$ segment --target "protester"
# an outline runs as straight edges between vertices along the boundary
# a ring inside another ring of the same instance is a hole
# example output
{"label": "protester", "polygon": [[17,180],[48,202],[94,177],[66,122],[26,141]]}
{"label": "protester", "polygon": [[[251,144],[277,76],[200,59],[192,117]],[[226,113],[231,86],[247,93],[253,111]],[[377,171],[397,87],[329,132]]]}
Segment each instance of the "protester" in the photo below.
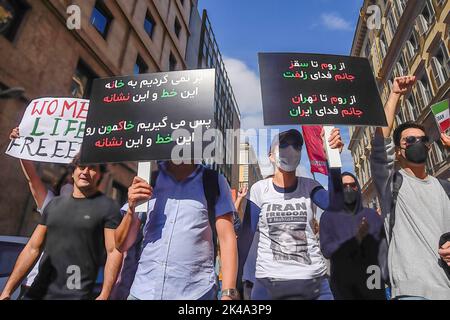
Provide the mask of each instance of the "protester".
{"label": "protester", "polygon": [[[26,178],[32,195],[37,207],[37,212],[42,215],[43,211],[48,203],[57,195],[71,195],[73,191],[73,181],[69,174],[64,174],[55,186],[54,191],[47,188],[38,173],[33,161],[20,159],[20,163],[22,168],[23,173]],[[31,286],[38,273],[39,262],[42,256],[41,256],[33,268],[26,277],[21,286],[19,295],[19,299],[23,297],[26,292]],[[15,127],[10,134],[10,139],[16,139],[20,138],[20,131],[18,127]]]}
{"label": "protester", "polygon": [[[394,79],[391,93],[384,109],[388,123],[387,127],[377,128],[373,142],[371,158],[371,167],[374,181],[379,194],[385,227],[389,240],[388,261],[390,282],[392,287],[392,298],[397,299],[450,299],[450,280],[447,276],[444,269],[439,263],[442,257],[448,262],[450,255],[450,242],[446,241],[439,249],[440,236],[450,231],[450,200],[439,180],[427,174],[426,161],[431,142],[423,126],[411,122],[400,124],[395,130],[391,138],[397,106],[401,96],[407,93],[415,82],[415,76],[405,76]],[[395,170],[395,159],[399,162],[400,170]]]}
{"label": "protester", "polygon": [[[216,233],[220,244],[222,277],[222,300],[238,299],[236,287],[237,259],[236,235],[233,226],[233,214],[235,210],[229,186],[224,177],[201,165],[189,164],[176,164],[172,161],[158,162],[159,173],[156,179],[154,189],[141,178],[135,177],[129,190],[127,211],[115,235],[117,248],[122,252],[127,251],[137,238],[143,214],[136,212],[136,204],[141,201],[148,201],[147,221],[144,228],[144,238],[138,267],[130,292],[129,300],[176,300],[180,299],[193,300],[214,300],[217,296],[216,277],[214,267],[215,253],[215,242],[214,237]],[[208,205],[208,191],[216,185],[218,196],[212,206]],[[217,183],[207,187],[204,183],[210,183],[214,176]],[[211,211],[215,221],[211,221]]]}
{"label": "protester", "polygon": [[122,261],[122,254],[115,250],[114,231],[120,221],[119,209],[115,202],[98,191],[98,186],[101,176],[101,169],[100,165],[81,166],[79,155],[73,161],[74,169],[73,175],[74,183],[74,189],[71,197],[56,197],[45,208],[41,221],[17,260],[15,267],[1,295],[0,299],[9,299],[16,288],[36,262],[40,254],[44,249],[44,253],[39,268],[39,273],[32,285],[23,298],[27,300],[47,299],[51,300],[58,299],[91,299],[95,298],[93,291],[99,268],[106,260],[102,290],[97,299],[102,300],[108,299],[110,292],[115,281]]}
{"label": "protester", "polygon": [[[311,179],[296,176],[296,169],[300,162],[303,139],[299,131],[293,129],[280,133],[273,141],[270,149],[269,158],[276,168],[273,176],[258,182],[252,186],[248,200],[241,231],[238,239],[240,264],[244,263],[249,266],[255,262],[254,284],[251,295],[251,300],[274,299],[308,299],[329,300],[333,299],[326,274],[327,270],[325,259],[320,251],[318,239],[314,233],[313,217],[316,203],[322,208],[328,207],[328,194],[319,183]],[[339,129],[334,129],[329,140],[330,147],[342,149],[343,144],[340,135]],[[254,237],[258,230],[259,239]]]}
{"label": "protester", "polygon": [[368,268],[372,266],[379,266],[378,260],[380,243],[382,239],[383,225],[382,219],[374,209],[364,208],[362,203],[361,188],[355,176],[347,172],[341,173],[341,168],[330,168],[329,173],[333,188],[329,188],[330,205],[321,217],[320,241],[322,253],[326,258],[331,260],[331,269],[330,284],[335,299],[342,300],[360,300],[364,299],[373,300],[385,300],[384,285],[379,281],[380,288],[369,288],[367,282],[369,275]]}

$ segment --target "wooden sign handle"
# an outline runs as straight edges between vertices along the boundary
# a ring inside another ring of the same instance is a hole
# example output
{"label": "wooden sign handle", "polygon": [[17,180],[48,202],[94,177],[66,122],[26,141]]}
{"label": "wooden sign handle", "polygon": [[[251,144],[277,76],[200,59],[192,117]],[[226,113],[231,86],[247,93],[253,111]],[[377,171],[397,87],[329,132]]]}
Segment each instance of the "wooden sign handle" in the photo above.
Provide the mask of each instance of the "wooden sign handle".
{"label": "wooden sign handle", "polygon": [[334,128],[334,126],[323,126],[324,129],[325,147],[329,165],[330,168],[341,168],[342,164],[339,149],[331,149],[328,140],[331,134],[331,132]]}
{"label": "wooden sign handle", "polygon": [[[139,162],[138,165],[138,176],[143,179],[148,183],[150,184],[151,174],[151,162]],[[148,201],[144,202],[142,202],[137,204],[135,211],[136,212],[143,212],[147,213],[148,209]]]}

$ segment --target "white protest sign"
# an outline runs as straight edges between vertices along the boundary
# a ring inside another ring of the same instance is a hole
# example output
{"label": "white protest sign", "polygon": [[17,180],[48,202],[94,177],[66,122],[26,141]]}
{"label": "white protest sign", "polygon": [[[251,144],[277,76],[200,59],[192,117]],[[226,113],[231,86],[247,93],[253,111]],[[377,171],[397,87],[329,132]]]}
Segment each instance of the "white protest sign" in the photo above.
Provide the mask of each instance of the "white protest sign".
{"label": "white protest sign", "polygon": [[85,123],[89,106],[89,100],[69,98],[42,98],[31,101],[26,109],[25,113],[19,126],[20,138],[11,141],[5,153],[16,158],[29,160],[56,163],[70,163],[75,155],[79,153],[85,129]]}

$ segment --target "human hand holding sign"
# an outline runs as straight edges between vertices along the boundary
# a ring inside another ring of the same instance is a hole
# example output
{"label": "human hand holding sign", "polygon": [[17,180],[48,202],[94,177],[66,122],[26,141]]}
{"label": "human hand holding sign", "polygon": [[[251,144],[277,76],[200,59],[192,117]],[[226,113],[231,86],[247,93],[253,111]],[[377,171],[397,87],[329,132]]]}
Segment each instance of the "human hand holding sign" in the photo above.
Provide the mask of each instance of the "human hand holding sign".
{"label": "human hand holding sign", "polygon": [[143,179],[137,176],[136,176],[128,190],[128,203],[129,207],[119,226],[115,230],[115,246],[119,252],[127,252],[135,242],[141,225],[140,219],[135,214],[136,207],[143,202],[149,201],[153,193],[152,187]]}
{"label": "human hand holding sign", "polygon": [[20,136],[19,127],[15,127],[17,128],[14,128],[10,134],[9,138],[12,140],[13,139],[18,139]]}
{"label": "human hand holding sign", "polygon": [[134,212],[134,210],[139,203],[149,201],[153,193],[152,187],[143,179],[137,176],[133,180],[132,184],[128,190],[128,204],[130,209]]}
{"label": "human hand holding sign", "polygon": [[[328,142],[332,150],[333,149],[338,149],[341,154],[344,146],[344,143],[341,136],[339,128],[333,128],[329,137]],[[321,134],[322,141],[326,140],[325,139],[325,131],[323,128]],[[325,145],[324,143],[324,151],[326,155]]]}
{"label": "human hand holding sign", "polygon": [[324,152],[326,154],[329,168],[341,168],[342,166],[340,155],[343,149],[344,144],[341,137],[339,128],[335,128],[332,126],[324,126],[322,132],[322,141],[328,140],[324,144],[323,142]]}

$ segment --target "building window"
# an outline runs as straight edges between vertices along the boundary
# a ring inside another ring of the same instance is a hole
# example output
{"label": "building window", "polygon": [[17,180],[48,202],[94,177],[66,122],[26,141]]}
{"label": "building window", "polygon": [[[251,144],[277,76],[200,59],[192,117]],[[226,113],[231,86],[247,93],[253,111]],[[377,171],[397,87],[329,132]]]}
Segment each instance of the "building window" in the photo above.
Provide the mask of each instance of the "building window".
{"label": "building window", "polygon": [[386,39],[384,34],[381,34],[380,37],[380,44],[381,56],[383,60],[386,57],[387,53],[387,45]]}
{"label": "building window", "polygon": [[435,160],[434,158],[436,164],[442,163],[445,159],[444,157],[445,151],[441,148],[441,144],[439,143],[434,143],[433,145],[432,143],[432,148],[434,148],[435,158]]}
{"label": "building window", "polygon": [[408,98],[405,99],[406,110],[408,111],[409,117],[410,120],[415,121],[419,116],[419,111],[417,107],[417,105],[414,101],[414,97],[411,93]]}
{"label": "building window", "polygon": [[388,15],[387,18],[387,24],[390,35],[391,40],[391,42],[394,37],[397,27],[397,23],[395,19],[393,11],[391,10]]}
{"label": "building window", "polygon": [[441,151],[437,144],[438,143],[435,143],[431,145],[431,147],[427,161],[428,168],[431,173],[435,173],[435,166],[437,166],[442,162],[444,161],[443,153]]}
{"label": "building window", "polygon": [[398,13],[399,18],[403,13],[405,9],[407,4],[407,0],[395,0],[395,6],[398,12]]}
{"label": "building window", "polygon": [[92,84],[92,80],[97,77],[91,70],[84,62],[80,60],[74,73],[72,77],[72,81],[71,92],[72,96],[76,98],[89,98],[90,96]]}
{"label": "building window", "polygon": [[180,37],[181,27],[181,25],[177,17],[175,18],[174,29],[175,33],[178,39]]}
{"label": "building window", "polygon": [[208,48],[205,44],[203,47],[203,57],[207,57],[208,55]]}
{"label": "building window", "polygon": [[405,76],[407,67],[406,69],[405,63],[403,57],[400,57],[399,61],[396,64],[397,72],[398,76]]}
{"label": "building window", "polygon": [[392,76],[391,77],[390,79],[389,79],[387,83],[388,83],[388,88],[389,92],[392,91],[393,83],[394,80]]}
{"label": "building window", "polygon": [[427,0],[424,8],[417,18],[417,26],[419,33],[421,36],[425,34],[429,29],[435,18],[435,14],[433,8],[433,7],[429,0]]}
{"label": "building window", "polygon": [[405,122],[405,117],[403,113],[403,110],[399,110],[401,111],[396,115],[396,119],[397,125],[401,124]]}
{"label": "building window", "polygon": [[175,71],[177,67],[177,61],[173,54],[171,53],[170,52],[169,63],[169,71]]}
{"label": "building window", "polygon": [[94,27],[102,36],[102,37],[106,39],[112,20],[112,15],[102,0],[97,0],[93,9],[90,21],[91,23]]}
{"label": "building window", "polygon": [[438,89],[449,79],[450,75],[450,62],[447,51],[441,43],[437,51],[435,56],[431,58],[431,63],[433,74],[433,78]]}
{"label": "building window", "polygon": [[140,74],[145,73],[148,71],[148,67],[147,65],[144,61],[140,55],[138,55],[136,61],[135,65],[134,66],[134,74],[136,75]]}
{"label": "building window", "polygon": [[155,26],[155,22],[154,20],[149,12],[148,11],[144,22],[144,28],[149,37],[152,38],[153,34],[153,31]]}
{"label": "building window", "polygon": [[406,51],[407,59],[410,61],[414,58],[418,50],[418,43],[416,34],[414,30],[413,30],[410,37],[406,42]]}
{"label": "building window", "polygon": [[15,37],[20,26],[26,13],[30,8],[27,2],[20,0],[2,0],[0,3],[0,34],[10,41],[14,41]]}
{"label": "building window", "polygon": [[424,72],[423,76],[418,80],[416,84],[417,90],[417,100],[419,105],[421,109],[423,109],[428,106],[432,96],[429,84],[426,73]]}
{"label": "building window", "polygon": [[365,130],[363,133],[363,139],[364,147],[365,145],[367,148],[368,145],[369,140],[368,142],[367,132]]}

